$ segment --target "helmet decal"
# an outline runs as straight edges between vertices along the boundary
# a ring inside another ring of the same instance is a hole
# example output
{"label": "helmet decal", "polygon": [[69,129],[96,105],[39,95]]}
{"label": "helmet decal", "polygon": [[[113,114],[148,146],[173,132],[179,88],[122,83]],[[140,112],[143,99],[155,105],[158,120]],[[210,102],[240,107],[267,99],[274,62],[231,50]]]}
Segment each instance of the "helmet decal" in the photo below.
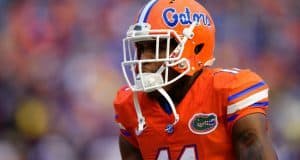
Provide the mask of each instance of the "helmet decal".
{"label": "helmet decal", "polygon": [[204,13],[191,13],[191,12],[189,8],[185,8],[185,11],[181,13],[177,13],[176,9],[174,8],[167,8],[163,11],[163,15],[162,16],[164,21],[166,25],[172,28],[176,26],[179,23],[183,25],[191,25],[193,21],[196,21],[205,26],[209,26],[211,25],[209,17]]}

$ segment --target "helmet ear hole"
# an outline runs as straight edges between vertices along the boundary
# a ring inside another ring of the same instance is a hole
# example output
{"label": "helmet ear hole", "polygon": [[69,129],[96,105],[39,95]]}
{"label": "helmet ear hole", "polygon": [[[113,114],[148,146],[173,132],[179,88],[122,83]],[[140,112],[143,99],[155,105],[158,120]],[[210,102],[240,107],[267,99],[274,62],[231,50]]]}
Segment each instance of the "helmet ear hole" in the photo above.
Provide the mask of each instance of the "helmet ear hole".
{"label": "helmet ear hole", "polygon": [[195,46],[197,47],[194,48],[194,52],[196,55],[199,54],[202,49],[204,45],[204,43],[201,43]]}

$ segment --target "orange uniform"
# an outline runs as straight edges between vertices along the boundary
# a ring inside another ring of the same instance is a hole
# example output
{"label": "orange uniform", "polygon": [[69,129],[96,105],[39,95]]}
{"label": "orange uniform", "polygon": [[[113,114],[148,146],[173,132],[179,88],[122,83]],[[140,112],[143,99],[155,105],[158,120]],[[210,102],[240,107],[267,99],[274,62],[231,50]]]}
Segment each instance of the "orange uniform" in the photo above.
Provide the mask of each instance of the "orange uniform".
{"label": "orange uniform", "polygon": [[114,104],[116,115],[116,120],[119,124],[121,128],[121,135],[125,137],[130,143],[140,149],[142,155],[145,160],[162,159],[166,160],[171,159],[182,160],[187,159],[191,160],[195,159],[200,160],[230,160],[234,159],[231,132],[234,123],[240,118],[253,113],[260,113],[265,114],[268,106],[268,86],[261,78],[254,73],[248,70],[241,70],[235,69],[231,70],[206,68],[197,79],[181,101],[176,107],[177,112],[180,116],[180,120],[174,127],[174,133],[167,133],[165,130],[166,126],[174,121],[173,115],[165,112],[158,102],[151,99],[144,93],[140,92],[138,97],[142,112],[146,121],[146,129],[138,136],[135,131],[138,124],[133,102],[133,92],[127,87],[120,89],[115,99]]}

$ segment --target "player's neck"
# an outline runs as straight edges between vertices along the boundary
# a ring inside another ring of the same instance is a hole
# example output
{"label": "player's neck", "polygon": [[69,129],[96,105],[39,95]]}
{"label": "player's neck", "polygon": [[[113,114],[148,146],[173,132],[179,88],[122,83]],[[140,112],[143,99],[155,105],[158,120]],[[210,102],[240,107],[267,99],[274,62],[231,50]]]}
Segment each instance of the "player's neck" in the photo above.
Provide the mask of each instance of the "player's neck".
{"label": "player's neck", "polygon": [[[185,76],[180,79],[172,84],[171,83],[171,87],[166,88],[166,90],[169,95],[173,101],[176,107],[179,104],[196,80],[203,71],[204,70],[202,70],[197,72],[192,76]],[[152,99],[154,99],[160,102],[164,101],[164,97],[157,91],[152,92],[148,93],[148,96]]]}
{"label": "player's neck", "polygon": [[192,76],[186,76],[182,77],[179,81],[175,82],[174,86],[169,90],[171,91],[167,91],[170,96],[175,104],[177,106],[185,96],[194,83],[195,81],[201,74],[203,70],[201,70],[197,72]]}

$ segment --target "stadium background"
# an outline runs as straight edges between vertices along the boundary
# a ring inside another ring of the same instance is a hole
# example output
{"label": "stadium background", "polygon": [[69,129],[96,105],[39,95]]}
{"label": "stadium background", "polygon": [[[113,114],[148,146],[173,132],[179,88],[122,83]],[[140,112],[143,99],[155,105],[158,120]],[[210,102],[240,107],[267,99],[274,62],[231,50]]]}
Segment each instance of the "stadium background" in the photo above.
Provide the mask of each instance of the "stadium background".
{"label": "stadium background", "polygon": [[[121,74],[120,65],[122,51],[121,40],[124,36],[128,27],[139,8],[144,4],[147,0],[0,0],[0,160],[81,160],[120,159],[117,143],[118,128],[114,121],[112,102],[117,89],[125,82]],[[271,87],[269,120],[271,120],[272,134],[275,147],[280,159],[285,160],[300,160],[300,65],[300,0],[206,0],[205,5],[213,16],[217,29],[216,66],[230,67],[249,68],[261,75]]]}

